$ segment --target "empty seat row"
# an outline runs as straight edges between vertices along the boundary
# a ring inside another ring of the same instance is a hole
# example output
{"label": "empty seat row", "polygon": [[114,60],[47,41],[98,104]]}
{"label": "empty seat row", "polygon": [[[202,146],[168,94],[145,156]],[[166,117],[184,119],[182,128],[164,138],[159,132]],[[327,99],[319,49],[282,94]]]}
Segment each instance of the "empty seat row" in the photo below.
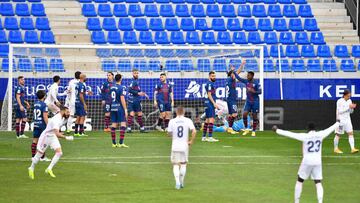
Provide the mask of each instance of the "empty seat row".
{"label": "empty seat row", "polygon": [[269,18],[259,18],[257,23],[254,18],[247,18],[240,20],[236,18],[229,18],[226,20],[222,18],[213,18],[210,26],[205,18],[199,18],[195,19],[189,18],[184,18],[180,19],[176,18],[165,18],[164,20],[161,18],[150,18],[149,20],[146,18],[136,18],[133,20],[130,18],[120,18],[117,22],[115,18],[107,17],[102,19],[102,24],[99,18],[88,18],[87,24],[87,28],[92,31],[101,30],[114,31],[118,30],[129,31],[134,30],[145,31],[149,30],[158,31],[168,30],[169,31],[177,31],[181,30],[188,31],[192,31],[196,30],[205,31],[211,30],[218,31],[238,31],[242,30],[249,31],[255,31],[259,30],[264,31],[270,31],[274,30],[279,31],[305,31],[303,30],[312,31],[319,31],[315,18],[306,18],[303,23],[301,19],[297,18],[291,18],[287,23],[287,20],[283,18],[275,18],[273,24]]}
{"label": "empty seat row", "polygon": [[[20,58],[17,62],[14,59],[14,71],[29,72],[50,72],[48,71],[57,72],[63,72],[65,71],[64,66],[62,59],[56,58],[52,58],[48,61],[47,59],[41,58],[36,58],[32,60],[28,58]],[[9,62],[8,58],[4,58],[2,61],[2,71],[8,72],[9,68]]]}
{"label": "empty seat row", "polygon": [[14,30],[9,31],[8,36],[5,31],[0,30],[0,43],[8,43],[6,42],[15,43],[36,43],[34,44],[39,43],[51,44],[55,43],[54,38],[52,31],[42,31],[40,32],[40,36],[39,38],[39,33],[36,31],[25,31],[24,34],[20,31]]}
{"label": "empty seat row", "polygon": [[0,0],[0,2],[41,2],[41,0]]}
{"label": "empty seat row", "polygon": [[15,9],[14,11],[13,4],[11,3],[1,3],[0,6],[0,14],[3,16],[15,16],[13,15],[22,16],[31,16],[29,15],[36,16],[46,16],[45,11],[44,5],[40,3],[33,4],[32,3],[30,7],[30,4],[22,3],[16,4]]}
{"label": "empty seat row", "polygon": [[50,30],[50,26],[48,18],[44,17],[37,17],[34,24],[34,18],[28,17],[24,17],[20,18],[20,23],[18,23],[18,18],[14,17],[6,17],[4,21],[4,24],[2,24],[2,20],[0,18],[0,29],[15,30],[21,29],[26,30],[32,30],[36,29],[41,30]]}
{"label": "empty seat row", "polygon": [[297,16],[306,17],[313,17],[312,11],[310,5],[300,5],[297,10],[297,6],[291,5],[280,6],[278,5],[269,5],[268,7],[264,5],[256,5],[251,6],[247,4],[237,6],[231,5],[224,5],[219,7],[218,5],[207,5],[205,10],[204,5],[192,5],[189,10],[189,6],[185,4],[180,4],[176,5],[174,10],[172,5],[168,4],[162,4],[159,6],[155,4],[146,4],[143,10],[139,4],[131,4],[127,6],[124,4],[115,4],[112,9],[111,4],[99,4],[97,10],[94,4],[83,4],[82,8],[82,12],[85,17],[94,17],[98,16],[105,17],[110,17],[114,16],[119,17],[129,17],[127,16],[138,17],[144,16],[151,17],[176,17],[174,16],[183,17],[188,17],[192,16],[197,17],[203,17],[207,16],[212,17],[234,17],[238,16],[245,17],[249,17],[253,16],[258,17],[268,17],[266,16],[275,17],[299,17]]}
{"label": "empty seat row", "polygon": [[[60,55],[59,50],[55,48],[44,48],[46,49],[38,48],[14,48],[13,55],[19,57],[27,56],[38,57],[46,56],[51,57],[59,57]],[[0,57],[8,57],[9,51],[9,45],[7,44],[0,44]]]}
{"label": "empty seat row", "polygon": [[131,3],[155,3],[153,2],[160,3],[176,3],[174,4],[182,3],[197,4],[201,3],[206,4],[213,4],[217,3],[222,4],[228,4],[232,3],[236,4],[255,3],[256,3],[277,4],[275,3],[284,4],[292,4],[290,3],[299,4],[305,4],[308,2],[305,0],[79,0],[80,3],[93,3],[91,2],[100,3],[124,3],[122,2]]}

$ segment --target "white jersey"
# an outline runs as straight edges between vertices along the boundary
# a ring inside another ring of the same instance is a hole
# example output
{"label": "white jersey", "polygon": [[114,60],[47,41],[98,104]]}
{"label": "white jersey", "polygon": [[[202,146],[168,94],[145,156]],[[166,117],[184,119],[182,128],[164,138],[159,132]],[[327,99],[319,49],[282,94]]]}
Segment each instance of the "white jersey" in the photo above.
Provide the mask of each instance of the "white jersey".
{"label": "white jersey", "polygon": [[48,91],[47,96],[45,100],[45,102],[47,105],[51,104],[55,104],[53,103],[58,102],[57,95],[58,97],[58,89],[59,87],[57,83],[53,83],[50,87]]}
{"label": "white jersey", "polygon": [[348,99],[347,101],[343,98],[341,98],[337,100],[336,118],[342,123],[345,123],[351,120],[350,116],[350,112],[351,114],[353,110],[349,108],[352,103],[351,99]]}
{"label": "white jersey", "polygon": [[295,139],[303,142],[303,157],[302,164],[311,165],[321,165],[322,147],[322,141],[329,135],[339,126],[339,122],[336,123],[330,127],[324,130],[316,132],[317,131],[311,131],[307,133],[295,133],[279,129],[276,132],[277,134]]}
{"label": "white jersey", "polygon": [[62,125],[63,125],[64,120],[60,113],[59,113],[54,116],[55,117],[50,118],[47,125],[45,130],[42,132],[41,136],[49,136],[47,137],[55,136],[55,134],[54,130],[56,129],[60,130]]}
{"label": "white jersey", "polygon": [[75,103],[75,99],[76,95],[75,94],[75,90],[76,86],[79,81],[78,79],[73,79],[69,81],[68,88],[68,93],[66,99],[67,104],[68,102],[68,106],[73,105],[74,107]]}
{"label": "white jersey", "polygon": [[191,119],[188,118],[183,116],[178,116],[175,118],[170,120],[168,127],[168,132],[172,132],[172,151],[177,151],[184,152],[188,151],[189,131],[195,129],[194,125]]}

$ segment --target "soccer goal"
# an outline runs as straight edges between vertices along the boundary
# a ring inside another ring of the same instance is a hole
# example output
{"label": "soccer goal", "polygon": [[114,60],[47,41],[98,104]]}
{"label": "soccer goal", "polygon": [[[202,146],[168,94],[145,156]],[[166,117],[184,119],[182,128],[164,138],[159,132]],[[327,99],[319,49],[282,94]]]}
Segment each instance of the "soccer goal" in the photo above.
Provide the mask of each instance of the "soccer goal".
{"label": "soccer goal", "polygon": [[[159,76],[161,72],[166,72],[168,81],[174,84],[174,94],[175,106],[180,105],[186,107],[187,115],[199,125],[204,111],[204,98],[206,94],[205,85],[208,80],[208,71],[215,70],[217,79],[215,83],[217,99],[224,100],[226,96],[226,84],[227,72],[232,64],[237,70],[243,60],[246,60],[246,64],[239,77],[246,78],[246,71],[255,71],[255,78],[262,85],[263,94],[260,95],[259,130],[264,130],[264,96],[263,46],[180,46],[174,45],[164,46],[156,45],[152,46],[142,45],[138,46],[130,45],[107,46],[89,45],[43,45],[21,44],[9,44],[9,59],[3,59],[1,77],[7,81],[7,89],[1,111],[1,130],[11,131],[14,127],[15,114],[12,107],[15,101],[14,90],[17,85],[17,76],[25,76],[25,98],[30,104],[31,108],[27,110],[28,122],[26,129],[30,129],[33,115],[32,108],[33,102],[37,100],[35,95],[38,90],[47,90],[52,83],[52,77],[58,74],[61,78],[58,94],[59,101],[64,105],[68,83],[73,78],[76,70],[86,74],[88,91],[94,93],[87,95],[88,113],[84,130],[102,130],[104,126],[104,114],[101,102],[101,84],[106,81],[107,72],[121,73],[124,77],[122,84],[127,86],[132,78],[132,69],[139,69],[139,83],[141,90],[147,94],[149,98],[142,97],[142,108],[145,127],[150,130],[155,128],[159,112],[153,103],[154,86],[159,82]],[[240,121],[246,97],[246,87],[240,81],[237,85],[238,95],[238,118]],[[217,126],[224,125],[224,120],[219,119]],[[136,118],[132,128],[137,129]]]}

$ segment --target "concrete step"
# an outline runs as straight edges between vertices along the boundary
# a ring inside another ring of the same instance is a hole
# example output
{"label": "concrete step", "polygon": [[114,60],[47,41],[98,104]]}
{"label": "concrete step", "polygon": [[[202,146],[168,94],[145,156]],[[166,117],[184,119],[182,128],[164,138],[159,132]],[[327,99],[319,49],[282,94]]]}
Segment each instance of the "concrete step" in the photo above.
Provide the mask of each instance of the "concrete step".
{"label": "concrete step", "polygon": [[325,15],[315,15],[315,17],[318,23],[329,23],[327,22],[336,23],[349,23],[350,21],[350,16],[345,16],[347,15],[341,16],[336,16],[336,17]]}
{"label": "concrete step", "polygon": [[46,8],[46,10],[47,16],[51,17],[52,16],[71,16],[82,15],[81,10],[80,8]]}
{"label": "concrete step", "polygon": [[324,29],[321,30],[324,36],[331,36],[338,37],[342,36],[351,37],[357,37],[357,33],[356,30],[344,30],[340,31],[328,30],[322,30]]}
{"label": "concrete step", "polygon": [[335,9],[327,8],[323,8],[321,9],[312,9],[313,14],[316,15],[321,15],[338,16],[342,16],[347,15],[346,9],[342,8],[343,9]]}
{"label": "concrete step", "polygon": [[76,1],[68,1],[62,0],[64,1],[44,1],[42,2],[46,8],[80,8],[80,4]]}
{"label": "concrete step", "polygon": [[86,29],[86,26],[84,22],[72,21],[74,22],[70,21],[52,21],[51,24],[52,29],[65,29],[71,27],[73,29],[79,30]]}
{"label": "concrete step", "polygon": [[59,44],[92,44],[91,42],[90,35],[88,34],[78,35],[80,34],[67,34],[69,35],[61,34],[56,34],[55,37],[56,43]]}
{"label": "concrete step", "polygon": [[50,22],[59,22],[57,21],[64,22],[62,21],[71,22],[84,22],[84,24],[87,20],[88,19],[82,16],[77,15],[75,16],[64,16],[58,15],[60,16],[50,16],[48,17]]}
{"label": "concrete step", "polygon": [[334,2],[328,3],[323,3],[317,2],[315,3],[308,3],[310,4],[312,9],[345,9],[345,7],[343,3],[332,3]]}
{"label": "concrete step", "polygon": [[[96,53],[96,50],[94,49],[60,49],[61,53],[62,56],[67,57],[69,58],[67,59],[72,59],[76,58],[74,57],[75,55],[77,59],[78,58],[82,60],[84,58],[88,58],[87,60],[95,60],[93,59]],[[85,60],[86,62],[86,59],[84,59]]]}
{"label": "concrete step", "polygon": [[321,31],[326,30],[352,30],[353,28],[353,24],[351,23],[335,23],[329,22],[326,22],[322,23],[318,23],[318,25],[321,30]]}

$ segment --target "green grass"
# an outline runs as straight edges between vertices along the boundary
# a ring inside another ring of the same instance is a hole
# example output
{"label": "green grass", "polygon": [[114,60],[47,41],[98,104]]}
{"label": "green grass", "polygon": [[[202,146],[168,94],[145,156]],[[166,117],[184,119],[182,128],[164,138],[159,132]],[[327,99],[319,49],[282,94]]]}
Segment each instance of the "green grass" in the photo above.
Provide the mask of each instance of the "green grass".
{"label": "green grass", "polygon": [[[36,167],[35,180],[30,180],[27,175],[27,168],[30,163],[30,139],[22,140],[16,140],[14,134],[1,132],[0,139],[0,202],[142,202],[217,202],[266,202],[287,203],[293,201],[293,191],[301,158],[301,143],[297,141],[279,137],[270,132],[258,132],[257,138],[235,136],[219,133],[214,133],[221,141],[217,143],[206,143],[200,142],[200,135],[191,149],[185,187],[182,191],[176,191],[169,157],[171,140],[163,134],[159,133],[139,134],[135,133],[126,135],[126,142],[130,147],[129,149],[117,148],[111,148],[110,135],[102,132],[90,132],[88,138],[77,138],[72,142],[61,140],[64,154],[54,169],[57,178],[53,179],[43,173],[48,163],[40,162]],[[334,155],[332,151],[332,135],[324,143],[323,150],[324,202],[358,203],[360,199],[360,158],[359,154],[351,155],[349,151],[348,140],[343,138],[340,143],[340,148],[344,150],[345,155]],[[316,194],[315,187],[312,181],[307,181],[304,185],[301,202],[316,202]],[[48,156],[52,158],[53,152],[48,149]]]}

